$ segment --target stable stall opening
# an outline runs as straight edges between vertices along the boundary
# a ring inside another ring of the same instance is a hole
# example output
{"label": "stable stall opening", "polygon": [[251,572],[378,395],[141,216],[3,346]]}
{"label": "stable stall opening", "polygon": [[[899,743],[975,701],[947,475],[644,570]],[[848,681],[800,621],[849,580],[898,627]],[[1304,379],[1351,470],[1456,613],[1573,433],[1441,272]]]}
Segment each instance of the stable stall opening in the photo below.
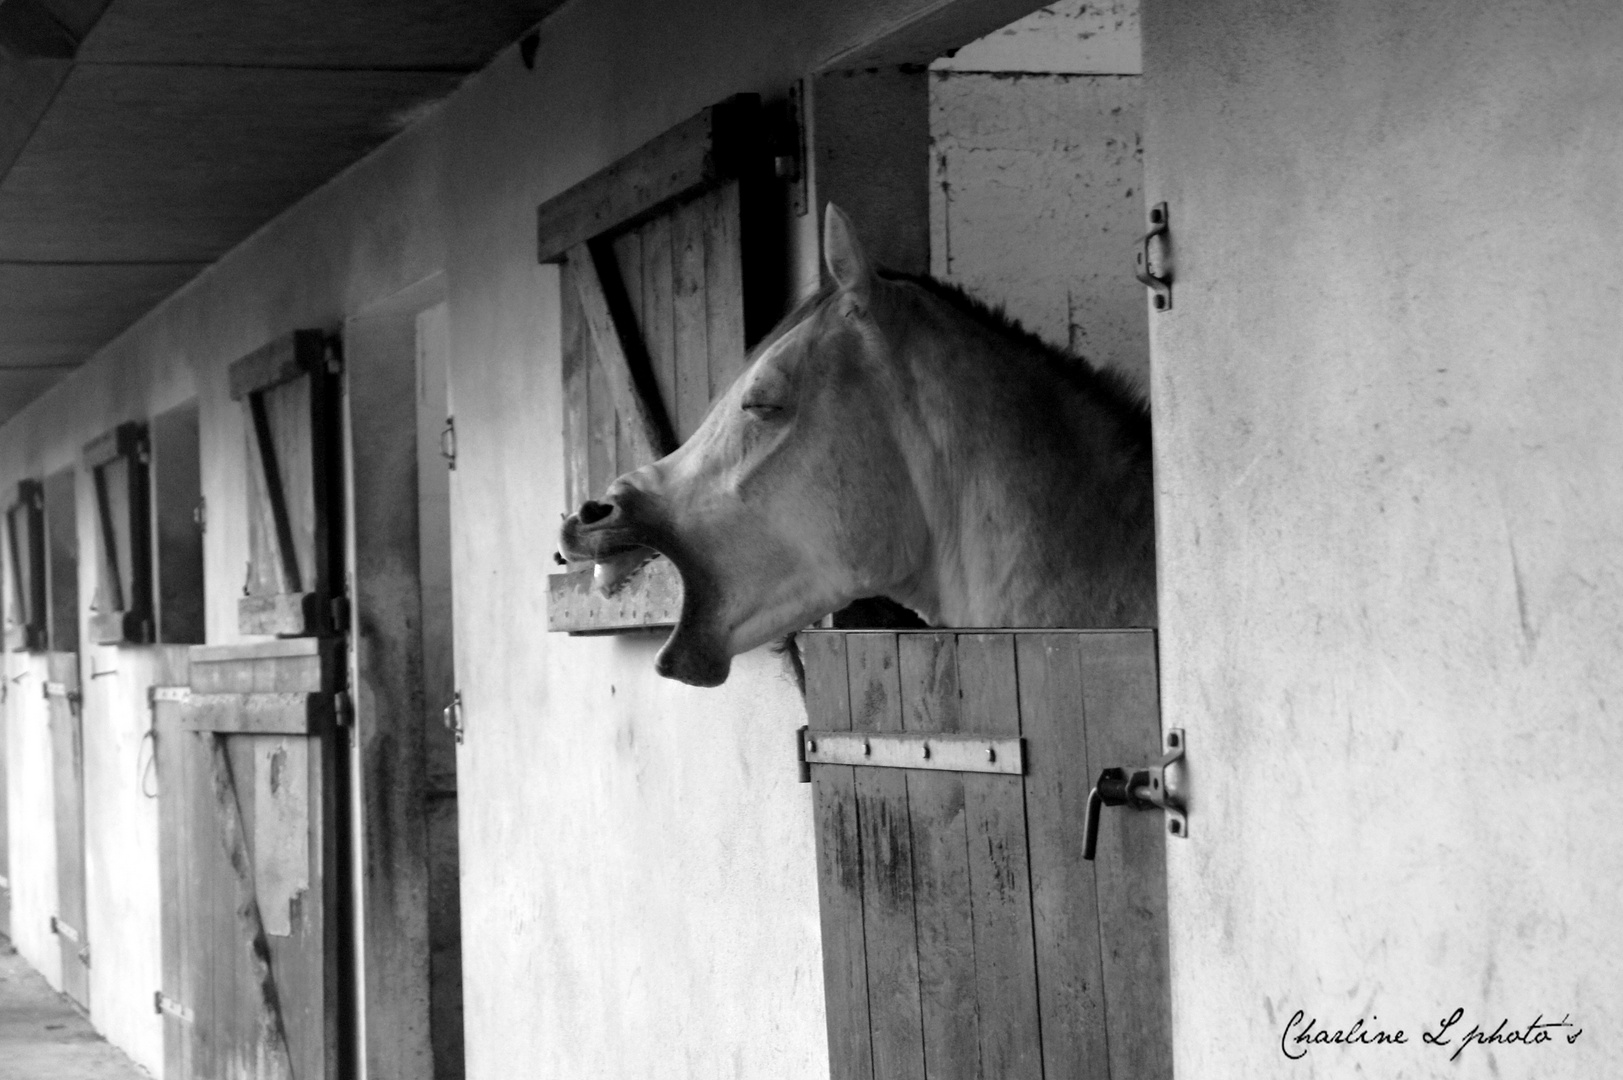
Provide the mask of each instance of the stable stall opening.
{"label": "stable stall opening", "polygon": [[[1170,966],[1166,941],[1165,827],[1160,813],[1115,812],[1103,820],[1097,861],[1082,857],[1089,786],[1102,768],[1153,763],[1161,747],[1155,634],[1149,630],[883,631],[909,625],[910,614],[889,603],[864,602],[832,616],[834,631],[803,634],[808,716],[801,757],[813,790],[831,1072],[836,1076],[1170,1077]],[[1141,147],[1142,92],[1137,3],[1066,0],[921,58],[917,32],[903,31],[811,81],[817,207],[833,200],[851,215],[876,259],[900,270],[928,273],[1004,310],[1033,334],[1145,388],[1150,304],[1135,274],[1134,243],[1146,232]]]}

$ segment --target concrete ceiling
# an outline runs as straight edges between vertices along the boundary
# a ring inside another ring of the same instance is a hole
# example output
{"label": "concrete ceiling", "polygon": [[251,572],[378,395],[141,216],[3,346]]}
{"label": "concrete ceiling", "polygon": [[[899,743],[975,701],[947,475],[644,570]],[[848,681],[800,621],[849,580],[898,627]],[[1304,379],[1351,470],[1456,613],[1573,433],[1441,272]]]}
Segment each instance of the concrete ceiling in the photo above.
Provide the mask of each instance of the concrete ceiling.
{"label": "concrete ceiling", "polygon": [[255,229],[398,131],[415,108],[441,97],[559,5],[559,0],[320,0],[0,0],[0,423]]}

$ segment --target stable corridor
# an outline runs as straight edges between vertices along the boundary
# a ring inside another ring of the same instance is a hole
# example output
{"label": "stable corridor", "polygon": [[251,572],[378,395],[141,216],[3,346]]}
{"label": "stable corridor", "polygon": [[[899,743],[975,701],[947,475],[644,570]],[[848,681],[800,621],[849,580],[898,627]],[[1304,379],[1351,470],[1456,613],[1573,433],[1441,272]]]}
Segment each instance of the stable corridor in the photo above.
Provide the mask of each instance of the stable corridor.
{"label": "stable corridor", "polygon": [[0,1080],[150,1080],[150,1076],[97,1034],[87,1020],[48,985],[42,976],[31,968],[9,943],[0,938]]}

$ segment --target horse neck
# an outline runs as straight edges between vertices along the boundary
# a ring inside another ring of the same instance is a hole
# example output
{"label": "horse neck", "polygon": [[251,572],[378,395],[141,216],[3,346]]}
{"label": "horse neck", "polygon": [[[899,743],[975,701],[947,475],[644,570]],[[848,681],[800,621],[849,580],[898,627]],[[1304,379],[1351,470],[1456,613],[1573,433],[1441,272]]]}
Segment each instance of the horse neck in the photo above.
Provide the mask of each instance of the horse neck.
{"label": "horse neck", "polygon": [[931,565],[921,569],[916,606],[933,622],[945,625],[1120,625],[1153,623],[1153,511],[1148,458],[1116,405],[1061,372],[1034,344],[1007,337],[953,309],[908,330],[899,359],[912,383],[910,420],[915,432],[901,440],[931,534]]}

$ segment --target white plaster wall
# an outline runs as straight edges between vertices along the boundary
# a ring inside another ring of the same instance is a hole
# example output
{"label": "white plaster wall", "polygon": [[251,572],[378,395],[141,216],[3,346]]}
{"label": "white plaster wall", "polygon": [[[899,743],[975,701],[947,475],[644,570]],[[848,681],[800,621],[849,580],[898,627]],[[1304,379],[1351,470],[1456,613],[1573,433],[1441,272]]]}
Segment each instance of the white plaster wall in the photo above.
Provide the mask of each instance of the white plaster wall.
{"label": "white plaster wall", "polygon": [[[163,1074],[163,1020],[152,1008],[152,994],[162,986],[161,906],[158,852],[158,778],[152,761],[153,743],[143,739],[152,721],[145,698],[155,670],[155,649],[144,647],[89,646],[91,668],[84,672],[83,730],[85,751],[86,921],[91,950],[90,985],[91,1012],[97,1029],[155,1076]],[[113,672],[92,678],[92,672]]]}
{"label": "white plaster wall", "polygon": [[[922,0],[799,0],[767,6],[736,0],[675,8],[648,0],[569,5],[543,26],[533,71],[510,48],[427,119],[271,223],[0,430],[0,484],[60,466],[109,426],[198,396],[209,525],[205,545],[210,643],[237,641],[235,608],[246,558],[241,410],[225,392],[228,363],[294,327],[334,324],[444,270],[459,457],[452,490],[457,672],[469,731],[459,764],[468,1075],[479,1080],[645,1076],[819,1077],[827,1073],[809,789],[795,783],[793,729],[804,721],[800,700],[776,659],[741,657],[726,688],[699,692],[654,677],[655,636],[577,640],[545,633],[545,579],[564,498],[555,274],[535,264],[535,206],[710,103],[742,90],[781,94],[793,79],[933,7]],[[21,798],[16,821],[32,829],[49,820],[46,807]],[[96,934],[151,932],[137,925],[101,928]]]}
{"label": "white plaster wall", "polygon": [[20,954],[56,988],[61,989],[61,957],[58,938],[50,932],[50,920],[57,910],[57,850],[54,820],[54,791],[52,745],[47,706],[43,693],[46,665],[44,654],[5,653],[4,668],[7,677],[6,718],[10,876],[12,887],[11,939]]}
{"label": "white plaster wall", "polygon": [[1142,288],[1133,277],[1134,242],[1145,231],[1142,149],[1142,85],[1137,1],[1064,0],[983,38],[932,65],[930,84],[932,272],[1005,309],[1027,329],[1147,386],[1148,337]]}
{"label": "white plaster wall", "polygon": [[[1189,729],[1192,840],[1169,843],[1176,1066],[1181,1077],[1616,1077],[1623,1052],[1623,840],[1615,826],[1623,689],[1623,217],[1623,8],[1608,0],[1552,5],[1480,2],[1304,4],[1221,0],[1198,5],[1151,2],[1144,9],[1149,198],[1169,200],[1176,258],[1173,311],[1152,318],[1160,555],[1163,719]],[[1278,1039],[1297,1008],[1332,1030],[1362,1020],[1408,1031],[1408,1047],[1316,1047],[1305,1061],[1285,1061]],[[1541,1014],[1584,1029],[1575,1044],[1471,1047],[1449,1062],[1468,1024],[1523,1028]],[[1419,1040],[1458,1006],[1466,1017],[1446,1052]]]}

